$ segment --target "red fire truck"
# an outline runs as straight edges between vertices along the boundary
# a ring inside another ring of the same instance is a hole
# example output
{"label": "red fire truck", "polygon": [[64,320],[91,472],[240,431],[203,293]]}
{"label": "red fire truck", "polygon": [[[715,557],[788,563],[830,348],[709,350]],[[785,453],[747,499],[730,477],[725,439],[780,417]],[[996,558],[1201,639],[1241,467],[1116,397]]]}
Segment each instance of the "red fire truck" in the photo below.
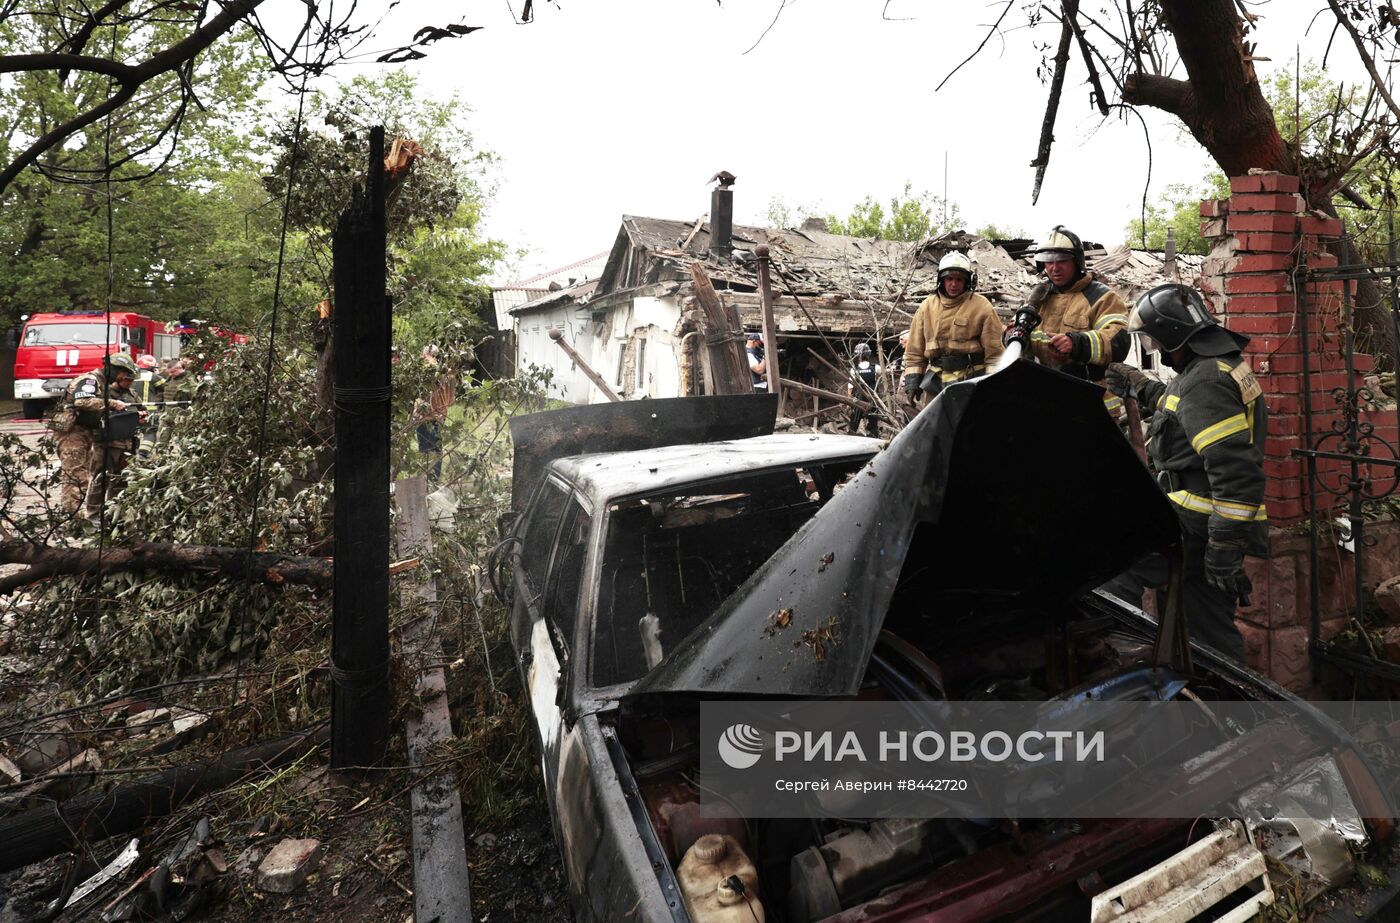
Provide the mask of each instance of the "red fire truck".
{"label": "red fire truck", "polygon": [[179,355],[182,338],[174,326],[131,311],[38,313],[26,317],[17,346],[14,374],[16,399],[22,402],[23,416],[30,418],[39,418],[48,402],[60,398],[73,378],[100,366],[107,354],[123,352],[135,357],[147,352],[162,360]]}

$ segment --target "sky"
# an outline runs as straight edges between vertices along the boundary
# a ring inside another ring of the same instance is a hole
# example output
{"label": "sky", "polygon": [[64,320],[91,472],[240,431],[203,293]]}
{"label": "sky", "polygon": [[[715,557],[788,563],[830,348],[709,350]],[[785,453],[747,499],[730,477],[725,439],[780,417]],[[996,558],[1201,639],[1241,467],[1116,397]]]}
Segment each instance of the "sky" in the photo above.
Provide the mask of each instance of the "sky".
{"label": "sky", "polygon": [[[485,232],[529,253],[504,271],[519,278],[609,250],[624,214],[694,221],[708,210],[710,177],[721,169],[735,174],[735,222],[764,225],[771,200],[780,199],[798,213],[843,214],[869,194],[886,201],[910,183],[914,192],[944,193],[957,204],[969,230],[988,224],[1037,236],[1061,222],[1089,240],[1117,244],[1141,208],[1145,183],[1152,201],[1172,183],[1199,184],[1213,165],[1200,147],[1165,114],[1143,108],[1151,141],[1150,184],[1147,140],[1136,116],[1103,118],[1091,107],[1083,62],[1072,56],[1040,203],[1032,206],[1033,168],[1047,90],[1037,77],[1041,46],[1058,38],[1054,25],[1027,30],[1017,0],[998,36],[941,88],[935,88],[983,37],[1005,3],[880,0],[628,0],[537,2],[534,23],[515,24],[522,0],[467,4],[459,22],[484,27],[471,35],[429,46],[427,58],[409,65],[431,94],[463,100],[463,118],[480,145],[497,153],[496,192],[485,219]],[[1319,60],[1328,37],[1325,24],[1308,30],[1313,0],[1276,0],[1251,6],[1259,15],[1257,52],[1292,70],[1295,48]],[[425,24],[423,6],[394,9],[379,33],[387,39]],[[1330,75],[1361,74],[1343,35],[1332,52]]]}

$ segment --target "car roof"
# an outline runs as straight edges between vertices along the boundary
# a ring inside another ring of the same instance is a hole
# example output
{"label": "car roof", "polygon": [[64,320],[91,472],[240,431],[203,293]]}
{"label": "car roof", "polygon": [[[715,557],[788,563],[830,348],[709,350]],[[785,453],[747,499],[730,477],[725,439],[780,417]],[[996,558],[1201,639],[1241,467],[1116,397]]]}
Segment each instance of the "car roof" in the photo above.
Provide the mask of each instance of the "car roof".
{"label": "car roof", "polygon": [[872,457],[882,447],[881,440],[857,436],[801,433],[787,433],[728,441],[684,444],[636,451],[586,454],[555,459],[549,469],[571,482],[595,503],[649,491],[771,468]]}

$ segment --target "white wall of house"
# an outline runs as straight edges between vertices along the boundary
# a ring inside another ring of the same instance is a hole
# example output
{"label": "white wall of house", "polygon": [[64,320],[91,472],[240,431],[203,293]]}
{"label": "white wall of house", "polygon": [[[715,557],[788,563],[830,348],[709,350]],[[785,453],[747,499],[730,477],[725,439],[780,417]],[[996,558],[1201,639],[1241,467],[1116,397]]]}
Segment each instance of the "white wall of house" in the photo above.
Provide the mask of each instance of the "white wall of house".
{"label": "white wall of house", "polygon": [[571,305],[529,311],[516,317],[517,368],[523,372],[532,366],[542,369],[552,369],[554,374],[547,391],[550,397],[579,404],[591,403],[604,398],[558,344],[549,337],[549,329],[562,329],[566,341],[588,362],[592,363],[595,350],[594,326],[587,311]]}

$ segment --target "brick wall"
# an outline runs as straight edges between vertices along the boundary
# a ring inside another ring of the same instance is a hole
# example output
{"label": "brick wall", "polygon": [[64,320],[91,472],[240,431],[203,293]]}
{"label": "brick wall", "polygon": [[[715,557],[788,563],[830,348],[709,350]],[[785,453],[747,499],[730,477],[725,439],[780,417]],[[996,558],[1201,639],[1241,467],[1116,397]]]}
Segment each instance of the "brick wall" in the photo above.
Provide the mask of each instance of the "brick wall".
{"label": "brick wall", "polygon": [[[1311,691],[1309,644],[1311,631],[1308,536],[1297,524],[1306,520],[1307,468],[1290,453],[1297,447],[1347,451],[1340,439],[1317,440],[1343,418],[1332,389],[1361,385],[1374,366],[1371,355],[1354,354],[1352,379],[1348,380],[1343,345],[1343,282],[1308,282],[1308,349],[1305,355],[1293,274],[1301,259],[1309,268],[1335,268],[1338,260],[1324,248],[1343,231],[1339,220],[1309,210],[1299,193],[1299,178],[1270,172],[1231,178],[1231,197],[1201,202],[1202,234],[1215,242],[1202,270],[1201,288],[1230,329],[1252,337],[1246,353],[1263,390],[1270,415],[1264,462],[1268,479],[1266,497],[1271,523],[1271,559],[1246,561],[1255,589],[1251,603],[1236,614],[1251,667],[1296,692]],[[1325,527],[1319,559],[1321,634],[1325,641],[1345,629],[1354,606],[1354,554],[1339,547],[1329,536],[1334,498],[1320,490],[1320,517]],[[1376,544],[1361,549],[1368,594],[1383,579],[1400,573],[1400,523],[1384,522],[1366,526]],[[1375,427],[1375,435],[1395,445],[1398,433],[1393,409],[1378,413],[1363,411],[1360,418]],[[1317,464],[1325,482],[1341,487],[1350,470],[1340,462],[1320,460]],[[1313,415],[1310,428],[1303,415],[1305,398],[1310,392]],[[1372,473],[1379,482],[1389,477],[1383,468]]]}

